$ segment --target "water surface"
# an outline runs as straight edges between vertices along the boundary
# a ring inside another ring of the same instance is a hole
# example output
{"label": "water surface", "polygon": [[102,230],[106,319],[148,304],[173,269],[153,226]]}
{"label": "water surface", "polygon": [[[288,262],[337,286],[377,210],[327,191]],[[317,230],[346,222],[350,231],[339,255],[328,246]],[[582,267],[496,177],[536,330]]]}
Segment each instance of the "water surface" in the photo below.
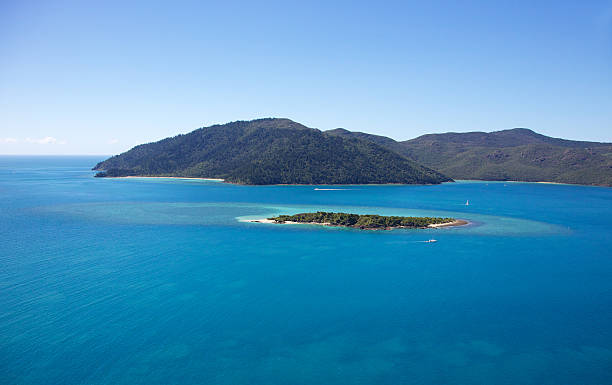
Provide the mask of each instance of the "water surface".
{"label": "water surface", "polygon": [[[462,182],[431,186],[317,186],[241,186],[209,181],[158,179],[96,179],[88,169],[101,159],[93,157],[0,157],[0,379],[7,384],[454,384],[610,384],[612,380],[612,189],[595,187],[492,182]],[[239,222],[243,219],[313,210],[341,210],[367,214],[452,216],[473,221],[473,226],[447,229],[371,231],[303,225],[271,225]],[[434,237],[437,243],[420,242]]]}

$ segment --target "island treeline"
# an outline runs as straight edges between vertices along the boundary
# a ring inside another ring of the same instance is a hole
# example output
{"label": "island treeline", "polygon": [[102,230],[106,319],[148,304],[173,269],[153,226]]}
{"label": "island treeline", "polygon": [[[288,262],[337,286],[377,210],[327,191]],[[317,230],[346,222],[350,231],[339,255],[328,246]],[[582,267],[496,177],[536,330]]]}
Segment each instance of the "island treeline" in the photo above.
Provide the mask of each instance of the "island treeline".
{"label": "island treeline", "polygon": [[316,129],[309,128],[288,119],[260,119],[251,121],[240,121],[198,129],[190,133],[169,138],[157,142],[140,145],[122,154],[110,158],[96,165],[93,169],[100,171],[96,176],[102,177],[137,176],[163,176],[221,178],[233,183],[262,185],[267,184],[381,184],[390,183],[413,184],[435,184],[452,180],[440,173],[425,167],[401,155],[375,143],[349,138],[327,135]]}
{"label": "island treeline", "polygon": [[276,217],[267,218],[278,223],[292,222],[303,223],[310,223],[327,224],[339,226],[353,227],[363,229],[379,229],[402,228],[427,228],[429,225],[451,223],[457,221],[453,218],[429,217],[382,216],[380,215],[365,215],[337,212],[326,212],[320,211],[311,213],[301,213],[293,215],[280,215]]}

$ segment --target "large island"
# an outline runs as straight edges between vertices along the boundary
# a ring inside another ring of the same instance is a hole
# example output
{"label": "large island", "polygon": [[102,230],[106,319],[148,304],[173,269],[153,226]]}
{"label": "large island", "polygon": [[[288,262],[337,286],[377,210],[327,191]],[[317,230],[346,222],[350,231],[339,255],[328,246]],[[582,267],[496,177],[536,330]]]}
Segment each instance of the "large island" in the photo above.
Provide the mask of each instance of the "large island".
{"label": "large island", "polygon": [[468,221],[453,218],[431,217],[411,217],[399,216],[363,215],[338,212],[324,212],[320,211],[312,213],[301,213],[293,215],[282,215],[265,219],[255,220],[249,220],[253,222],[287,224],[315,224],[320,225],[349,227],[369,230],[380,229],[388,230],[396,228],[417,228],[440,227],[466,225]]}
{"label": "large island", "polygon": [[230,183],[254,185],[287,184],[437,184],[458,179],[465,179],[567,183],[612,186],[612,143],[574,141],[548,137],[526,129],[515,129],[486,133],[482,132],[430,134],[400,143],[387,137],[342,129],[336,129],[323,132],[286,119],[271,119],[241,121],[201,128],[185,134],[137,146],[128,151],[100,162],[94,168],[97,177],[124,177],[128,176],[153,177],[214,178]]}
{"label": "large island", "polygon": [[123,177],[127,176],[213,178],[221,179],[229,183],[256,185],[286,184],[437,184],[453,180],[375,143],[358,139],[327,135],[319,130],[307,127],[287,119],[258,119],[251,121],[241,121],[201,128],[184,135],[179,135],[156,142],[139,145],[124,153],[110,158],[96,165],[97,177]]}

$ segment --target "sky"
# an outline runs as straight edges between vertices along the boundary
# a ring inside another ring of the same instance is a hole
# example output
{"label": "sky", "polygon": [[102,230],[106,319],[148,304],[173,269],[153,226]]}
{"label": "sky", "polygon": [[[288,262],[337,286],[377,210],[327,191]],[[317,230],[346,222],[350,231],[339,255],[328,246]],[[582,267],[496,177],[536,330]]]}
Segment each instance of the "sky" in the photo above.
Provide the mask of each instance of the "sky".
{"label": "sky", "polygon": [[484,131],[526,127],[546,135],[581,140],[612,141],[612,0],[566,1],[345,1],[214,2],[200,1],[22,1],[0,0],[0,154],[118,154],[136,145],[218,123],[267,117],[284,117],[321,130],[341,127],[406,140],[426,133]]}

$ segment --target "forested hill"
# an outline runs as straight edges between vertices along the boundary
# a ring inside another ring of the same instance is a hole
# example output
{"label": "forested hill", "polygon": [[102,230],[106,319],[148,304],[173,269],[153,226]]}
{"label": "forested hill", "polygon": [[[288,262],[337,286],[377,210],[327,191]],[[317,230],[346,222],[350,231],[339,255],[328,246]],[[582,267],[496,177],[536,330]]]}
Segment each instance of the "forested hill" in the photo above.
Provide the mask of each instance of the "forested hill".
{"label": "forested hill", "polygon": [[229,182],[245,184],[381,184],[386,183],[433,184],[452,180],[442,174],[422,166],[389,149],[372,142],[327,135],[318,130],[306,127],[288,119],[259,119],[251,121],[240,121],[198,129],[189,133],[138,146],[124,153],[110,158],[96,165],[93,169],[101,171],[97,176],[172,176],[222,178]]}
{"label": "forested hill", "polygon": [[346,138],[351,137],[380,144],[398,153],[455,179],[542,181],[579,184],[612,186],[612,143],[576,141],[554,138],[539,134],[529,129],[517,128],[489,133],[480,132],[433,134],[424,135],[414,139],[400,142],[389,138],[339,129],[327,131],[328,134]]}

